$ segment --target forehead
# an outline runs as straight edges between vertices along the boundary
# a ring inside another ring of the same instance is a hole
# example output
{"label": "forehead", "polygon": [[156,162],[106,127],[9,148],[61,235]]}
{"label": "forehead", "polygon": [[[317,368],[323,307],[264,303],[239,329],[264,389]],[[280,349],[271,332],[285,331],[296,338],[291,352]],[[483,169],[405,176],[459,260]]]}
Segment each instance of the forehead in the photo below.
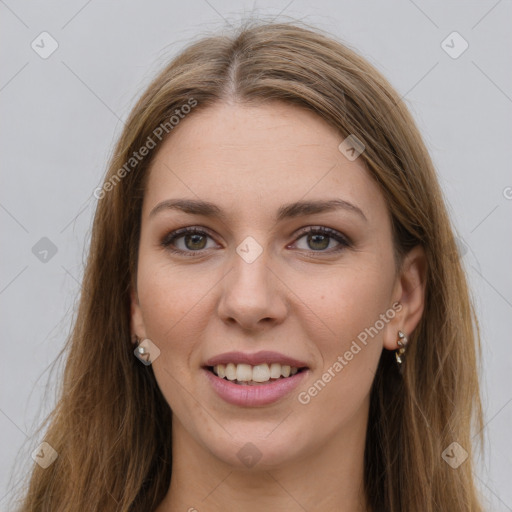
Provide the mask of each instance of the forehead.
{"label": "forehead", "polygon": [[206,200],[225,206],[238,216],[258,213],[274,213],[281,205],[292,201],[340,198],[357,204],[369,217],[380,218],[386,209],[382,193],[370,175],[361,157],[351,162],[337,148],[344,138],[332,127],[312,112],[279,102],[254,106],[221,103],[196,112],[183,120],[163,143],[151,166],[144,203],[144,217],[158,203],[169,198],[184,197]]}

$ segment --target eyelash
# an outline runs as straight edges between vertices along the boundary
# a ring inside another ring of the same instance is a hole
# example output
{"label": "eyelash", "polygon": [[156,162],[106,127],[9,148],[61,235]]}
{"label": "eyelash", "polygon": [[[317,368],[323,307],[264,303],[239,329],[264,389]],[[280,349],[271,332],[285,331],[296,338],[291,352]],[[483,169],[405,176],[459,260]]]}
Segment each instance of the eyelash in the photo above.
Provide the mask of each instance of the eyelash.
{"label": "eyelash", "polygon": [[[297,241],[309,234],[320,234],[336,240],[341,245],[334,249],[317,251],[311,250],[310,252],[318,254],[330,254],[337,253],[352,246],[351,241],[345,236],[334,229],[320,226],[310,226],[300,230],[295,241]],[[164,237],[161,242],[161,246],[173,253],[179,254],[189,257],[195,257],[199,256],[208,249],[203,249],[195,251],[190,250],[186,251],[179,249],[172,248],[172,244],[178,239],[190,234],[195,234],[204,235],[212,238],[210,234],[203,229],[195,227],[187,227],[171,232]]]}

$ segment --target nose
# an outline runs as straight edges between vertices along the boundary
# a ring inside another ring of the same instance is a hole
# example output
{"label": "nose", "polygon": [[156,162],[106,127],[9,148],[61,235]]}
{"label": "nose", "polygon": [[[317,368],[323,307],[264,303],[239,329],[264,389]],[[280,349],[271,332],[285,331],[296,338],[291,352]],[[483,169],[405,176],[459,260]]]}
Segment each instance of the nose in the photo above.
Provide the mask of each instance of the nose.
{"label": "nose", "polygon": [[243,330],[254,331],[260,331],[279,324],[283,321],[287,313],[287,305],[284,293],[286,288],[280,279],[265,250],[255,261],[249,262],[245,260],[235,252],[232,259],[232,266],[221,283],[222,294],[218,306],[218,315],[225,323],[238,324]]}

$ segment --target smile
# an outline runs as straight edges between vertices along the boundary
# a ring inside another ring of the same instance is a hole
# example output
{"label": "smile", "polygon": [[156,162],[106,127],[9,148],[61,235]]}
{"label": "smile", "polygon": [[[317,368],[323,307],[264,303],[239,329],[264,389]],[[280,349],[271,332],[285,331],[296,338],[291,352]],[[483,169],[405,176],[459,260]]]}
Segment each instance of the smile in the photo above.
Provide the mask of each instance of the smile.
{"label": "smile", "polygon": [[206,379],[206,386],[225,402],[242,407],[256,407],[268,405],[288,397],[305,378],[311,373],[309,365],[304,361],[288,355],[273,351],[261,351],[254,353],[232,351],[213,356],[205,361],[202,366],[202,374]]}
{"label": "smile", "polygon": [[298,373],[303,368],[298,368],[294,366],[287,365],[283,365],[279,363],[265,363],[256,365],[228,363],[229,364],[220,364],[207,368],[220,378],[233,382],[240,385],[261,385],[278,380],[288,378]]}

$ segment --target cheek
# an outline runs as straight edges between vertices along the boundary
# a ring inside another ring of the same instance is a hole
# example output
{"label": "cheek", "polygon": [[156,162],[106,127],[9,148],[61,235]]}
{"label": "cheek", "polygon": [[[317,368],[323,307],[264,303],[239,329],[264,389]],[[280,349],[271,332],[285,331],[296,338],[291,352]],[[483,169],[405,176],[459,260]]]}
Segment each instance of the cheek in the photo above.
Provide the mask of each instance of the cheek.
{"label": "cheek", "polygon": [[169,402],[175,377],[185,384],[190,378],[190,367],[198,362],[191,360],[201,339],[201,332],[205,331],[209,316],[204,310],[207,300],[207,294],[211,286],[203,279],[188,269],[178,270],[162,259],[142,257],[140,262],[138,287],[140,303],[147,336],[160,350],[160,355],[153,365],[156,377]]}
{"label": "cheek", "polygon": [[321,351],[329,354],[342,350],[365,329],[373,326],[382,314],[391,306],[390,301],[392,286],[392,279],[382,263],[378,265],[367,265],[359,267],[347,266],[319,276],[309,274],[306,278],[295,280],[294,292],[303,300],[302,311],[299,316],[303,318],[303,328],[307,330],[311,340],[317,340]]}
{"label": "cheek", "polygon": [[180,268],[172,264],[161,254],[150,255],[142,255],[139,264],[138,285],[139,297],[142,309],[148,337],[154,336],[154,343],[160,342],[166,344],[169,339],[177,340],[182,339],[179,333],[186,325],[188,333],[195,326],[197,322],[190,322],[190,318],[203,318],[199,313],[210,288],[207,275],[202,276],[200,271],[187,267]]}
{"label": "cheek", "polygon": [[383,321],[382,314],[388,322],[394,317],[386,314],[391,306],[389,302],[392,288],[392,280],[382,266],[368,266],[356,272],[353,268],[338,272],[337,277],[324,282],[322,287],[312,289],[310,284],[310,293],[307,305],[319,315],[314,321],[306,321],[303,326],[319,355],[323,367],[315,369],[315,378],[310,380],[300,391],[304,393],[299,398],[299,402],[324,417],[328,423],[333,425],[345,422],[351,416],[362,406],[370,390],[382,350],[382,337],[387,322]]}
{"label": "cheek", "polygon": [[201,313],[201,307],[206,303],[202,300],[209,287],[187,270],[179,271],[161,258],[142,257],[139,264],[138,291],[147,337],[160,348],[160,355],[152,364],[158,385],[171,409],[180,416],[195,415],[201,416],[202,412],[195,409],[197,404],[194,400],[190,400],[183,389],[193,391],[191,384],[191,361],[201,338],[201,333],[209,316]]}

